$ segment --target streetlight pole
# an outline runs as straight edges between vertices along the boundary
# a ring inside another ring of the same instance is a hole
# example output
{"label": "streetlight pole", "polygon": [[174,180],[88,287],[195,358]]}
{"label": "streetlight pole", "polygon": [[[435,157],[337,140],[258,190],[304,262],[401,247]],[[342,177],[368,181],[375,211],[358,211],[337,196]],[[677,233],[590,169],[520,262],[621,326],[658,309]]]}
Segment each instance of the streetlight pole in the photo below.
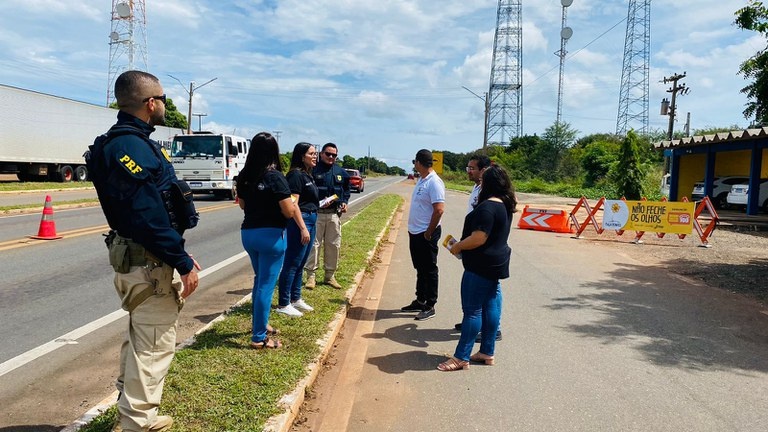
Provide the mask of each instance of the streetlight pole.
{"label": "streetlight pole", "polygon": [[201,126],[201,118],[207,116],[207,114],[205,113],[199,113],[191,115],[198,117],[199,124],[198,131],[202,131]]}
{"label": "streetlight pole", "polygon": [[189,90],[187,91],[182,82],[177,78],[169,74],[167,75],[174,79],[182,85],[185,89],[189,96],[188,111],[188,123],[187,134],[191,134],[192,110],[192,104],[194,92],[198,89],[216,80],[218,78],[214,78],[196,87],[194,81],[190,82],[189,86]]}
{"label": "streetlight pole", "polygon": [[485,153],[487,146],[488,124],[488,119],[490,107],[489,95],[486,91],[483,98],[465,86],[461,86],[466,90],[484,102],[484,133],[483,144],[482,148]]}

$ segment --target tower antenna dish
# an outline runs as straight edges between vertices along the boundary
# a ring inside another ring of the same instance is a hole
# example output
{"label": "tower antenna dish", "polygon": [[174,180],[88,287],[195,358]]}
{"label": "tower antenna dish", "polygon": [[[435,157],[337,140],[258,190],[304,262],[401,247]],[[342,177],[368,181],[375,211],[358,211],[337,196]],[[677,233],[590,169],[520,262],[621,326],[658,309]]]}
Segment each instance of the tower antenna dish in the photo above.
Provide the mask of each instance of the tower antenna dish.
{"label": "tower antenna dish", "polygon": [[109,63],[106,105],[109,106],[114,100],[113,89],[116,78],[124,71],[137,69],[146,71],[148,68],[145,5],[145,0],[112,0],[111,29],[109,36]]}
{"label": "tower antenna dish", "polygon": [[115,7],[115,11],[117,14],[119,18],[125,19],[131,17],[131,8],[129,4],[122,2],[124,3],[118,3]]}

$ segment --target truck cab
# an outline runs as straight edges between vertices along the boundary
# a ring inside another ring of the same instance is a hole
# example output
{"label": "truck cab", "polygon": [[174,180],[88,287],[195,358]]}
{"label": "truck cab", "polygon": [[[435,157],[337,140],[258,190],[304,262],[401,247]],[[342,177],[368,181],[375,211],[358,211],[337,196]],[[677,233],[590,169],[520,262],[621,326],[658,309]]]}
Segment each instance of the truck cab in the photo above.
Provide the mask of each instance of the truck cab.
{"label": "truck cab", "polygon": [[236,196],[234,178],[238,175],[245,163],[250,142],[248,139],[233,135],[205,132],[190,134],[176,135],[171,144],[171,159],[178,178],[185,180],[195,194],[209,193],[222,198],[232,199]]}

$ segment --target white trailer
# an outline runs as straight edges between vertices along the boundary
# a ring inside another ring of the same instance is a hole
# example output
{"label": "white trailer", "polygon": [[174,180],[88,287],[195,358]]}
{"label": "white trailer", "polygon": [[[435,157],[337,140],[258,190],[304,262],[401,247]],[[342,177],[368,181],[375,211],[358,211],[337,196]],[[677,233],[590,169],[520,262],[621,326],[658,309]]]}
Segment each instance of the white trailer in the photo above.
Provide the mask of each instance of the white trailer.
{"label": "white trailer", "polygon": [[[103,134],[116,122],[117,110],[96,105],[4,85],[0,85],[0,173],[9,174],[16,174],[21,181],[59,181],[68,182],[73,180],[84,181],[88,179],[88,173],[84,163],[83,154],[98,135]],[[151,137],[169,147],[173,135],[183,133],[182,129],[158,127]]]}

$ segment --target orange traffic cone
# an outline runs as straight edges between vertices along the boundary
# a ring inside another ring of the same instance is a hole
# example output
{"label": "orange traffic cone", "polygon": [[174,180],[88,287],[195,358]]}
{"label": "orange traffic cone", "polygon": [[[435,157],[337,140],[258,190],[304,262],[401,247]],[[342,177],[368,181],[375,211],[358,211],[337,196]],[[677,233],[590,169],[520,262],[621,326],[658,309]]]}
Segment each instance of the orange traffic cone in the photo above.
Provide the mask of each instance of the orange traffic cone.
{"label": "orange traffic cone", "polygon": [[55,222],[53,219],[53,209],[50,195],[47,195],[46,198],[38,233],[36,236],[29,236],[35,239],[49,240],[63,238],[56,234]]}

